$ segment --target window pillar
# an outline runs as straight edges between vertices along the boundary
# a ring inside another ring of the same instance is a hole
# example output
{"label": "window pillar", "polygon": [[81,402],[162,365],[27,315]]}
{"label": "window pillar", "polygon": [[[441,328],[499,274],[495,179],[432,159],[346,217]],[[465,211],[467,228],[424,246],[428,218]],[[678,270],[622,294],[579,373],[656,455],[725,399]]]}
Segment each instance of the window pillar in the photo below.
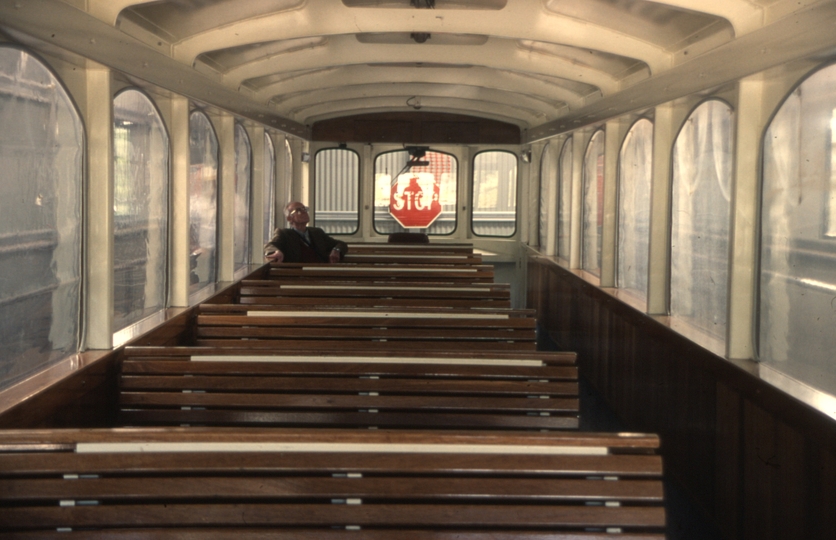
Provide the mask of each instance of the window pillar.
{"label": "window pillar", "polygon": [[189,98],[174,95],[170,99],[170,113],[168,119],[171,149],[171,203],[170,296],[169,305],[177,307],[189,306],[190,264],[189,254],[190,250],[189,239],[189,170],[190,164],[189,127]]}
{"label": "window pillar", "polygon": [[264,220],[264,198],[270,195],[264,191],[264,169],[265,157],[264,130],[263,126],[255,126],[247,129],[250,138],[251,150],[251,176],[250,225],[250,260],[254,265],[264,262],[263,248],[264,242],[263,234]]}
{"label": "window pillar", "polygon": [[601,240],[602,244],[600,267],[600,287],[614,287],[617,261],[616,256],[617,204],[618,164],[621,143],[624,137],[624,123],[620,120],[611,120],[606,123],[605,133],[604,166],[604,186],[602,236]]}
{"label": "window pillar", "polygon": [[757,221],[759,201],[760,140],[764,127],[764,83],[759,75],[741,80],[738,84],[738,107],[736,113],[736,135],[735,144],[736,158],[733,171],[733,200],[730,237],[730,254],[727,342],[727,356],[731,358],[753,358],[755,350],[754,340],[755,314],[754,309],[757,278],[757,248],[758,238]]}
{"label": "window pillar", "polygon": [[86,108],[88,181],[86,190],[87,196],[87,306],[86,310],[87,348],[96,349],[111,349],[113,341],[113,321],[114,307],[113,270],[114,266],[113,219],[113,85],[111,69],[101,66],[89,67],[86,75],[87,97]]}
{"label": "window pillar", "polygon": [[218,225],[218,282],[226,282],[234,280],[234,232],[235,180],[235,144],[234,140],[235,126],[234,116],[223,111],[216,119],[216,129],[218,137],[220,160],[220,169],[218,207],[219,216]]}

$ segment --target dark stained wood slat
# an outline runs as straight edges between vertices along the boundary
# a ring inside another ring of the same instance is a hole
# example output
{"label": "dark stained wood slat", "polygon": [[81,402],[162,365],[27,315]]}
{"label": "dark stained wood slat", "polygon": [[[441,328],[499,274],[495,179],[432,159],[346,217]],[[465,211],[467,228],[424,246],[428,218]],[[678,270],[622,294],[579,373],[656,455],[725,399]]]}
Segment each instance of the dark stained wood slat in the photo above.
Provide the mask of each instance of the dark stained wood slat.
{"label": "dark stained wood slat", "polygon": [[381,298],[358,297],[308,297],[242,296],[239,300],[240,304],[257,305],[264,305],[303,306],[309,308],[315,308],[319,306],[392,307],[422,307],[438,309],[451,308],[468,308],[477,309],[500,308],[505,309],[510,307],[510,299],[497,299],[475,298],[464,299],[448,298],[444,300],[443,306],[439,306],[438,299],[379,297]]}
{"label": "dark stained wood slat", "polygon": [[154,425],[158,426],[192,424],[212,426],[302,426],[306,427],[317,426],[338,428],[377,427],[391,429],[500,429],[505,430],[558,429],[577,429],[578,418],[558,416],[542,416],[491,414],[451,414],[436,412],[432,413],[342,412],[338,411],[318,412],[285,412],[230,410],[168,410],[129,410],[121,411],[120,416],[126,425]]}
{"label": "dark stained wood slat", "polygon": [[[399,289],[392,287],[388,288],[378,287],[371,289],[353,289],[348,287],[318,288],[314,285],[310,287],[289,288],[283,287],[242,287],[240,291],[241,296],[261,297],[265,296],[279,298],[289,297],[330,298],[351,298],[355,297],[366,298],[417,299],[468,299],[491,300],[504,300],[510,298],[510,291],[504,290],[433,290],[415,287]],[[440,304],[446,305],[446,301]]]}
{"label": "dark stained wood slat", "polygon": [[[204,540],[208,538],[215,540],[393,540],[392,530],[376,530],[372,529],[354,530],[324,529],[309,530],[295,529],[286,530],[250,528],[246,529],[234,528],[203,528],[195,529],[183,528],[171,529],[151,528],[149,529],[113,529],[105,531],[70,531],[62,532],[60,538],[70,539],[81,538],[88,540]],[[573,531],[547,532],[520,529],[514,530],[466,530],[458,529],[445,531],[439,530],[427,531],[407,530],[399,529],[397,533],[397,540],[664,540],[665,534],[623,532],[616,536],[603,532],[577,532]],[[9,532],[3,537],[9,540],[32,540],[55,537],[53,532]]]}
{"label": "dark stained wood slat", "polygon": [[123,407],[127,408],[150,407],[175,407],[190,406],[236,408],[281,409],[304,409],[355,410],[359,409],[400,410],[483,412],[520,412],[578,413],[578,399],[555,399],[499,398],[494,397],[482,398],[436,396],[430,399],[425,396],[365,396],[317,394],[313,395],[299,394],[251,394],[213,393],[151,392],[122,392],[118,403]]}
{"label": "dark stained wood slat", "polygon": [[[266,339],[251,340],[229,339],[201,339],[195,341],[195,345],[213,347],[246,347],[253,351],[265,350],[274,351],[279,349],[289,352],[308,352],[314,347],[322,351],[374,350],[377,346],[381,354],[392,347],[395,341],[356,340],[337,340],[325,341],[317,339],[304,340]],[[437,351],[536,351],[536,343],[532,341],[480,341],[468,340],[430,341],[424,340],[419,342],[415,341],[415,349]]]}
{"label": "dark stained wood slat", "polygon": [[545,502],[556,501],[619,501],[623,503],[660,503],[663,499],[662,485],[656,481],[632,480],[607,481],[603,480],[500,478],[423,478],[401,477],[396,480],[370,477],[352,478],[281,477],[196,477],[180,478],[158,477],[84,478],[76,480],[52,479],[19,479],[3,481],[0,500],[43,501],[58,499],[84,500],[161,499],[173,501],[180,499],[264,499],[346,498],[385,499],[389,502],[423,499],[427,502],[438,501],[484,502],[521,501]]}
{"label": "dark stained wood slat", "polygon": [[665,509],[654,507],[614,507],[538,505],[455,505],[455,511],[444,505],[339,504],[317,505],[282,504],[146,504],[141,506],[131,505],[110,505],[100,508],[95,506],[7,508],[0,515],[0,528],[23,527],[35,529],[66,527],[151,526],[160,525],[183,526],[321,526],[326,525],[393,526],[420,527],[431,523],[433,528],[440,526],[460,527],[520,526],[529,527],[665,527]]}
{"label": "dark stained wood slat", "polygon": [[344,259],[344,263],[361,264],[412,264],[410,263],[429,265],[481,265],[483,262],[481,255],[450,255],[446,256],[440,255],[410,254],[394,254],[390,253],[380,254],[376,254],[370,253],[366,254],[349,252]]}
{"label": "dark stained wood slat", "polygon": [[575,384],[563,382],[551,383],[512,381],[434,380],[392,379],[361,379],[293,377],[245,377],[223,376],[199,376],[189,377],[146,376],[140,377],[122,377],[122,390],[136,389],[189,390],[247,391],[319,392],[342,393],[371,392],[424,395],[441,394],[460,394],[506,396],[518,395],[577,396],[577,388]]}
{"label": "dark stained wood slat", "polygon": [[[369,459],[369,454],[343,452],[289,453],[245,452],[226,453],[184,452],[168,454],[127,453],[123,454],[78,454],[70,452],[55,452],[48,455],[33,453],[0,454],[0,477],[18,477],[36,475],[58,475],[71,472],[78,474],[123,474],[129,469],[135,474],[294,474],[318,472],[333,472],[390,475],[395,474],[463,474],[494,477],[535,475],[576,477],[597,476],[617,476],[621,478],[659,478],[662,473],[662,461],[659,455],[528,455],[523,459],[511,459],[505,454],[490,455],[474,454],[409,454],[379,452]],[[391,431],[359,431],[355,432],[359,440],[373,440],[377,434],[391,435]],[[219,430],[221,428],[189,428],[190,432]],[[401,432],[398,439],[409,441],[409,432]],[[526,432],[519,432],[519,438],[530,438]],[[555,432],[551,436],[564,435],[572,432]],[[167,431],[158,430],[157,440]],[[243,438],[239,435],[231,443]],[[147,441],[155,439],[149,434]],[[184,428],[173,432],[183,433]],[[180,434],[179,439],[189,440]]]}
{"label": "dark stained wood slat", "polygon": [[423,378],[468,378],[484,380],[509,379],[545,379],[550,381],[577,380],[577,368],[573,366],[544,366],[540,367],[522,366],[469,365],[374,363],[351,363],[349,358],[345,358],[346,363],[328,362],[319,363],[311,362],[278,362],[216,361],[208,362],[171,359],[173,357],[132,357],[122,363],[122,373],[130,375],[147,374],[220,374],[235,375],[258,374],[281,374],[335,376],[393,376]]}
{"label": "dark stained wood slat", "polygon": [[447,328],[490,329],[501,330],[520,329],[531,330],[535,328],[536,320],[532,318],[491,319],[483,318],[449,318],[371,317],[354,318],[346,317],[330,317],[325,314],[311,317],[277,316],[215,315],[198,315],[197,324],[201,326],[252,326],[323,327],[327,329],[343,326],[356,327],[416,328]]}
{"label": "dark stained wood slat", "polygon": [[335,339],[383,339],[395,341],[418,340],[427,340],[438,341],[447,339],[458,340],[519,341],[533,341],[536,337],[533,329],[500,329],[482,330],[478,329],[408,328],[375,327],[371,328],[331,327],[325,332],[320,328],[296,327],[235,327],[197,326],[197,334],[199,338],[227,337],[232,338],[264,338],[275,339],[283,337],[300,339],[305,338],[326,340]]}

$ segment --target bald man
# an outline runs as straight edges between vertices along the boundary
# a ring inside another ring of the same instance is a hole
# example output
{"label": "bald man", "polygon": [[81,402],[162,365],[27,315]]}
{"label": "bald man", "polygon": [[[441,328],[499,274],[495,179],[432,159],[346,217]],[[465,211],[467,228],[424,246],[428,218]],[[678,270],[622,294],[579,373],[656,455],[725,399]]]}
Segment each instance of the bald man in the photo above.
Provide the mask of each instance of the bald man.
{"label": "bald man", "polygon": [[348,250],[347,245],[343,242],[332,238],[319,228],[306,226],[310,220],[307,207],[300,202],[294,201],[287,204],[284,211],[289,227],[278,231],[277,235],[266,245],[264,250],[266,260],[273,262],[299,262],[336,263],[341,262]]}

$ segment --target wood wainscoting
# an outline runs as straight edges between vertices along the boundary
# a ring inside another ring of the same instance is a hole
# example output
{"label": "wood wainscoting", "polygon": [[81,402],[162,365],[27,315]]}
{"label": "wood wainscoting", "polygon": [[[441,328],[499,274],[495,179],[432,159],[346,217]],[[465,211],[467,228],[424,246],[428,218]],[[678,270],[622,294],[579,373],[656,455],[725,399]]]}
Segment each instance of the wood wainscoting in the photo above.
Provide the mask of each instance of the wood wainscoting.
{"label": "wood wainscoting", "polygon": [[717,356],[661,323],[553,261],[530,250],[528,262],[528,307],[536,309],[541,326],[556,342],[561,350],[577,351],[580,374],[590,382],[631,430],[659,433],[667,474],[677,481],[729,539],[771,540],[836,538],[836,421],[758,378],[755,361],[733,361]]}

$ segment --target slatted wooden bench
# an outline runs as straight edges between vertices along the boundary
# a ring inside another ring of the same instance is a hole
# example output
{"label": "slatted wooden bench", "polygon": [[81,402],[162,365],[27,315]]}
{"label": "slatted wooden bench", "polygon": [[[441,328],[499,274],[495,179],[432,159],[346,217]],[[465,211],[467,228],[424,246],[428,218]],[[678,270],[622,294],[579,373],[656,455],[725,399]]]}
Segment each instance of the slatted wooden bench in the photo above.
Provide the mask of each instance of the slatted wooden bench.
{"label": "slatted wooden bench", "polygon": [[388,316],[349,317],[340,317],[336,313],[324,314],[316,312],[307,317],[294,314],[287,315],[280,312],[254,311],[247,314],[219,315],[198,315],[197,320],[197,344],[212,346],[244,346],[252,348],[282,349],[293,341],[293,348],[306,347],[311,342],[332,341],[346,347],[383,342],[396,342],[410,348],[453,348],[479,350],[509,349],[534,351],[536,347],[535,319],[528,317],[500,319],[465,315],[459,318],[437,316],[429,317],[406,313],[402,317]]}
{"label": "slatted wooden bench", "polygon": [[304,426],[372,428],[516,429],[576,429],[578,425],[578,380],[574,354],[560,353],[500,354],[423,354],[402,349],[387,355],[355,353],[351,354],[316,353],[253,355],[251,351],[195,348],[127,347],[120,380],[120,412],[122,425],[155,425]]}
{"label": "slatted wooden bench", "polygon": [[432,538],[438,540],[546,540],[656,540],[664,538],[665,518],[661,460],[656,436],[576,433],[492,433],[398,432],[380,431],[161,428],[106,430],[36,430],[0,432],[0,536],[16,540],[47,537],[95,539],[249,538],[367,540]]}
{"label": "slatted wooden bench", "polygon": [[365,306],[395,306],[457,307],[510,308],[510,290],[506,285],[482,284],[429,284],[425,283],[337,282],[328,280],[294,281],[251,280],[242,282],[239,292],[239,302],[243,304],[324,305]]}

